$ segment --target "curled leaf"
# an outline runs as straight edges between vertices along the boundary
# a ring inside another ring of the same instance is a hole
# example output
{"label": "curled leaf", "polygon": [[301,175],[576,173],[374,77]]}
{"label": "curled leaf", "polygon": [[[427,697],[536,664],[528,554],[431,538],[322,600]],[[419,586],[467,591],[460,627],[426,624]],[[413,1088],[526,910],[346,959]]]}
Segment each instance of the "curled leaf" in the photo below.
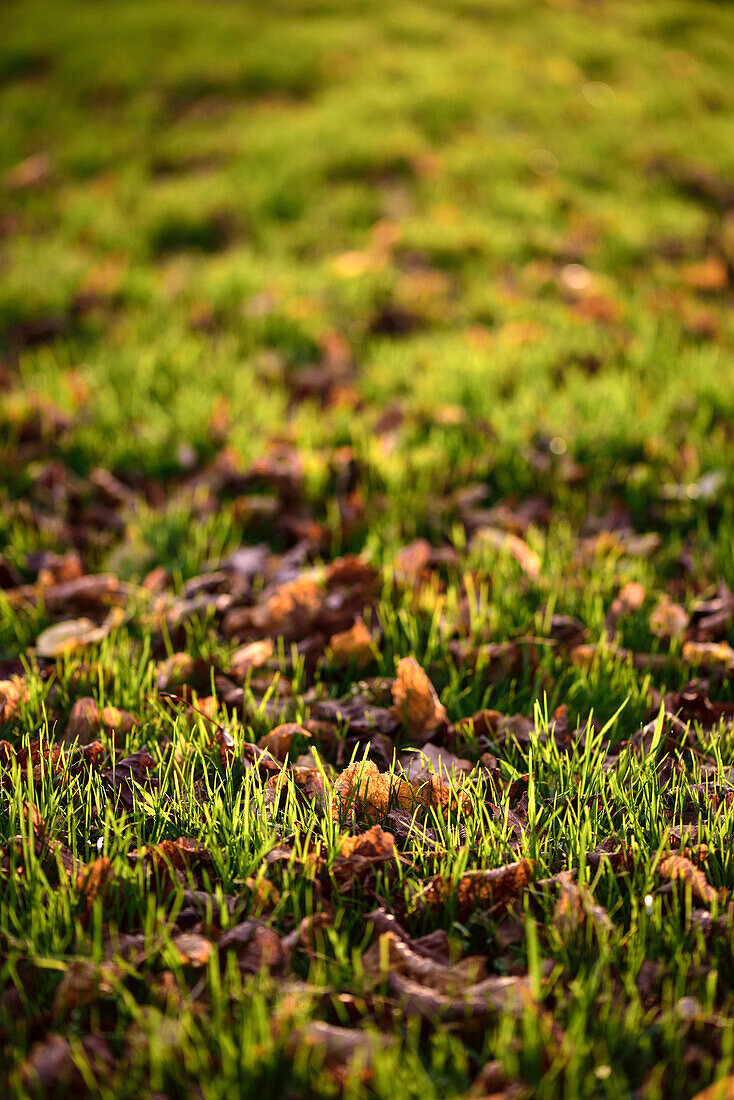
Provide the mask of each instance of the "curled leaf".
{"label": "curled leaf", "polygon": [[420,734],[432,730],[446,722],[447,715],[427,674],[412,656],[401,660],[398,665],[396,680],[392,687],[393,714],[404,723],[411,734]]}
{"label": "curled leaf", "polygon": [[484,909],[515,899],[524,888],[530,883],[535,863],[527,858],[489,871],[472,871],[464,873],[455,885],[441,875],[434,876],[423,891],[417,897],[415,903],[418,908],[438,910],[455,898],[459,914],[466,916],[476,909]]}

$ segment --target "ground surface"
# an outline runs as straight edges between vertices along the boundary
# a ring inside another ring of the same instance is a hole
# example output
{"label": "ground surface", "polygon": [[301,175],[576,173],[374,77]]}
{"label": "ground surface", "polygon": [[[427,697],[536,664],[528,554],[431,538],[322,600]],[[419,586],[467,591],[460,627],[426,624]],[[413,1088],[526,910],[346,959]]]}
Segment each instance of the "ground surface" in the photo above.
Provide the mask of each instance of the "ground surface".
{"label": "ground surface", "polygon": [[734,7],[724,3],[457,0],[55,3],[6,3],[0,57],[0,1079],[15,1093],[222,1097],[232,1095],[690,1097],[733,1068],[734,738]]}

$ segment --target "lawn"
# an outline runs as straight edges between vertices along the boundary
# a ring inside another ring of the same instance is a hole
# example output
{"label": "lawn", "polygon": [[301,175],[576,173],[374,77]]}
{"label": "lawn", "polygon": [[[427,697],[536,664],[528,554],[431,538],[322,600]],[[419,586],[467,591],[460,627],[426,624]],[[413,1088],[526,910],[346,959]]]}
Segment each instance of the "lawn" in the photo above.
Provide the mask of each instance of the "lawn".
{"label": "lawn", "polygon": [[707,0],[107,0],[8,0],[0,40],[0,1088],[7,1096],[459,1098],[720,1098],[734,1094],[734,4]]}

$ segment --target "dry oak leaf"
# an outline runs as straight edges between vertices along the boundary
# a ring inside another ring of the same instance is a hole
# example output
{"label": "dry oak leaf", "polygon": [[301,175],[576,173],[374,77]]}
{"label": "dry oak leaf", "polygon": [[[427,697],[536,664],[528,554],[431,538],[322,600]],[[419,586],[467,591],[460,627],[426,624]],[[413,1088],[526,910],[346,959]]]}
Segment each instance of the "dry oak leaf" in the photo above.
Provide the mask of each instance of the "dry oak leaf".
{"label": "dry oak leaf", "polygon": [[267,638],[262,640],[251,642],[240,647],[233,653],[230,659],[228,670],[229,675],[238,682],[244,682],[248,671],[262,667],[273,655],[275,651],[273,639]]}
{"label": "dry oak leaf", "polygon": [[195,933],[183,933],[173,937],[171,942],[177,953],[181,965],[200,968],[206,965],[212,952],[212,943],[202,935]]}
{"label": "dry oak leaf", "polygon": [[352,809],[358,818],[363,814],[372,823],[385,817],[391,810],[398,809],[413,813],[418,806],[447,808],[452,801],[450,789],[436,776],[413,783],[400,776],[380,772],[373,760],[352,763],[337,778],[333,787],[335,813],[340,816]]}
{"label": "dry oak leaf", "polygon": [[329,657],[338,664],[348,664],[352,662],[360,669],[365,667],[373,660],[375,653],[374,640],[363,619],[357,618],[350,629],[332,635],[329,641]]}
{"label": "dry oak leaf", "polygon": [[405,1017],[417,1015],[434,1025],[439,1018],[446,1022],[470,1022],[494,1012],[520,1018],[526,1008],[531,1007],[538,1011],[532,995],[529,979],[523,976],[493,976],[465,987],[455,995],[445,994],[434,988],[424,985],[405,975],[398,970],[394,970],[388,974],[388,984],[391,992],[400,1000]]}
{"label": "dry oak leaf", "polygon": [[588,917],[599,930],[611,931],[612,923],[605,908],[596,904],[590,892],[584,887],[577,884],[574,880],[572,872],[566,871],[558,875],[559,895],[555,910],[555,921],[562,930],[568,933],[585,924]]}
{"label": "dry oak leaf", "polygon": [[366,974],[380,981],[386,974],[398,971],[415,981],[444,993],[456,994],[483,979],[486,973],[486,959],[480,956],[464,958],[453,964],[445,964],[420,953],[393,931],[385,931],[363,956],[363,964]]}
{"label": "dry oak leaf", "polygon": [[373,1036],[363,1031],[339,1027],[320,1021],[312,1021],[294,1032],[288,1042],[288,1049],[292,1056],[301,1047],[317,1049],[327,1063],[347,1063],[357,1059],[365,1066],[370,1066],[375,1049],[385,1049],[393,1045],[393,1038],[386,1036]]}
{"label": "dry oak leaf", "polygon": [[220,938],[217,945],[220,952],[233,950],[237,957],[240,970],[246,973],[254,974],[263,969],[274,970],[283,968],[289,961],[290,949],[287,943],[271,928],[257,920],[250,919],[227,930]]}
{"label": "dry oak leaf", "polygon": [[670,855],[661,861],[657,869],[658,873],[664,878],[672,882],[677,880],[691,886],[692,896],[710,907],[718,898],[717,891],[707,881],[704,873],[695,866],[689,859],[679,855]]}
{"label": "dry oak leaf", "polygon": [[104,627],[99,627],[87,617],[58,623],[43,631],[36,640],[36,650],[39,656],[46,658],[54,658],[64,653],[101,640],[105,637]]}
{"label": "dry oak leaf", "polygon": [[539,579],[541,568],[541,558],[523,539],[516,535],[496,527],[480,527],[476,532],[472,542],[490,546],[495,549],[507,551],[518,563],[527,576],[534,580]]}
{"label": "dry oak leaf", "polygon": [[418,734],[434,729],[447,721],[447,715],[427,674],[412,656],[400,660],[398,664],[397,677],[392,687],[392,696],[393,700],[392,713],[403,722],[411,733]]}
{"label": "dry oak leaf", "polygon": [[269,753],[282,764],[286,759],[292,743],[295,737],[299,736],[310,739],[311,735],[308,730],[297,723],[286,723],[278,726],[259,740],[257,747],[262,750]]}
{"label": "dry oak leaf", "polygon": [[658,602],[650,617],[650,631],[659,638],[668,639],[679,637],[685,632],[689,623],[689,615],[680,604],[672,601],[664,594]]}
{"label": "dry oak leaf", "polygon": [[56,1013],[64,1014],[72,1010],[89,1004],[104,997],[112,996],[115,991],[115,983],[121,976],[121,969],[113,963],[98,964],[89,959],[76,959],[69,963],[54,996],[53,1008]]}
{"label": "dry oak leaf", "polygon": [[137,719],[127,711],[113,706],[106,706],[100,711],[99,716],[100,722],[102,726],[107,732],[112,733],[116,732],[124,736],[128,735],[138,723]]}
{"label": "dry oak leaf", "polygon": [[94,739],[100,727],[100,714],[95,700],[90,697],[83,697],[76,700],[71,710],[64,737],[66,741],[74,741],[78,740],[81,744],[85,744]]}
{"label": "dry oak leaf", "polygon": [[440,875],[435,875],[415,899],[414,906],[423,909],[440,909],[455,897],[460,915],[466,916],[476,909],[485,909],[500,903],[515,899],[530,882],[535,865],[533,860],[523,859],[489,871],[478,870],[464,873],[455,885]]}
{"label": "dry oak leaf", "polygon": [[340,888],[348,888],[355,878],[361,881],[373,869],[395,858],[394,835],[385,831],[378,825],[374,825],[366,832],[357,836],[347,835],[343,837],[338,855],[331,869],[331,874]]}
{"label": "dry oak leaf", "polygon": [[29,688],[24,679],[15,676],[0,682],[0,723],[8,722],[21,704],[28,701],[30,697]]}
{"label": "dry oak leaf", "polygon": [[90,912],[97,897],[102,896],[112,879],[114,874],[113,865],[107,857],[99,857],[90,865],[78,873],[76,887],[84,901],[86,912]]}
{"label": "dry oak leaf", "polygon": [[689,663],[711,668],[723,666],[730,669],[734,669],[734,649],[726,642],[697,642],[689,641],[684,643],[682,655],[684,661]]}

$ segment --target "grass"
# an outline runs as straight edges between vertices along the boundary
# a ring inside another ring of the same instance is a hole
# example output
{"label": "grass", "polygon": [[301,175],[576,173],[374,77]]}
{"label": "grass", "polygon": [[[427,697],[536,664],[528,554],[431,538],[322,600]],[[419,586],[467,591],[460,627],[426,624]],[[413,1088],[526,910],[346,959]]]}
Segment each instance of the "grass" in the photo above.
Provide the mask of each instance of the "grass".
{"label": "grass", "polygon": [[[221,3],[121,0],[113,5],[32,0],[7,6],[0,67],[0,681],[0,903],[0,1078],[12,1095],[87,1090],[94,1095],[441,1096],[688,1097],[733,1071],[731,786],[734,617],[727,600],[734,585],[734,325],[734,9],[708,0],[622,0],[589,6],[572,0]],[[397,853],[342,885],[340,847],[375,823],[375,813],[342,804],[333,787],[348,763],[368,758],[394,774],[426,737],[474,769],[453,777],[443,805],[410,809],[425,830],[400,833],[386,803],[378,821],[396,834]],[[444,929],[452,958],[481,955],[490,975],[527,980],[528,998],[477,1018],[418,1008],[437,988],[426,979],[411,999],[374,957],[389,948],[365,918],[380,905],[397,917],[409,941]],[[401,713],[382,739],[327,711],[330,700],[390,710],[398,661],[410,655],[427,671],[448,717],[418,734]],[[458,904],[462,873],[533,859],[532,881],[507,903]],[[229,930],[258,919],[280,942],[316,913],[327,916],[279,962],[216,946]],[[36,643],[50,625],[84,616],[100,627],[117,603],[121,613],[105,637],[45,658]],[[278,585],[315,570],[318,612],[305,620],[266,603]],[[251,747],[282,720],[302,724],[278,771],[252,765]],[[125,594],[53,602],[66,572],[119,577]],[[679,846],[707,876],[707,901],[659,870]],[[131,713],[136,723],[123,731],[120,718],[64,732],[79,698]],[[363,665],[337,655],[332,638],[361,616],[373,642]],[[372,563],[373,583],[335,581],[326,602],[330,564],[353,553]],[[266,548],[245,579],[210,575],[242,546]],[[265,663],[238,676],[233,660],[242,642],[272,640]],[[149,849],[184,836],[206,851],[172,866]],[[117,765],[145,748],[153,762],[130,788],[116,782]],[[419,894],[437,874],[453,885],[440,908],[422,906]],[[97,897],[71,864],[110,860]],[[313,1023],[346,1029],[357,1055],[339,1054]],[[580,908],[563,913],[561,872],[574,872]],[[636,752],[633,739],[664,704],[669,716]],[[672,602],[684,618],[680,631],[659,622]],[[207,941],[191,959],[180,944],[187,932]],[[175,676],[164,662],[182,652],[193,660]],[[516,715],[515,736],[502,736],[501,717]],[[730,613],[705,626],[717,598]]]}

